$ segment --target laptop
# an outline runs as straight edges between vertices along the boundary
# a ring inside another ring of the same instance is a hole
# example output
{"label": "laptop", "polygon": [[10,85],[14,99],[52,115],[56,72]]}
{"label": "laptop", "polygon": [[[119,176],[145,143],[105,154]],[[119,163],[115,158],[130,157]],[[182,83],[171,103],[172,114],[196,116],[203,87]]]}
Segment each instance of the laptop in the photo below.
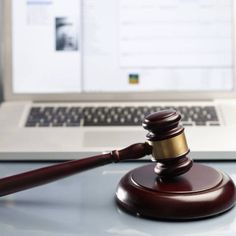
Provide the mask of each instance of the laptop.
{"label": "laptop", "polygon": [[193,1],[163,0],[57,0],[4,0],[3,5],[3,57],[4,100],[0,109],[0,160],[59,160],[76,159],[124,147],[137,142],[144,142],[146,133],[141,126],[145,115],[164,109],[177,109],[182,115],[182,120],[192,156],[197,160],[236,160],[236,130],[235,43],[234,21],[236,10],[234,0],[205,0]]}

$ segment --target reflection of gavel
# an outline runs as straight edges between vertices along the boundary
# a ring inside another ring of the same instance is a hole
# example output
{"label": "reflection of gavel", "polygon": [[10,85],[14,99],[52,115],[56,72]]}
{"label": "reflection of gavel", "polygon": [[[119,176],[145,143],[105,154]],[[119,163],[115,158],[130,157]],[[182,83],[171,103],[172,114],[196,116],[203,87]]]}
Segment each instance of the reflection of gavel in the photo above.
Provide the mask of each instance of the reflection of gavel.
{"label": "reflection of gavel", "polygon": [[[184,129],[179,123],[181,116],[175,111],[167,110],[155,113],[146,117],[143,123],[143,127],[150,131],[147,135],[148,143],[144,143],[134,144],[122,150],[78,160],[74,160],[8,177],[0,179],[0,196],[6,195],[41,185],[93,168],[114,162],[118,162],[124,160],[137,159],[152,153],[153,159],[156,163],[141,167],[130,172],[123,177],[117,189],[116,197],[118,205],[122,208],[132,213],[146,217],[176,219],[185,219],[200,218],[215,215],[230,209],[234,205],[236,193],[235,187],[231,179],[226,175],[209,167],[198,164],[193,164],[191,159],[186,156],[189,152],[184,133]],[[199,208],[196,204],[204,205],[204,208]]]}

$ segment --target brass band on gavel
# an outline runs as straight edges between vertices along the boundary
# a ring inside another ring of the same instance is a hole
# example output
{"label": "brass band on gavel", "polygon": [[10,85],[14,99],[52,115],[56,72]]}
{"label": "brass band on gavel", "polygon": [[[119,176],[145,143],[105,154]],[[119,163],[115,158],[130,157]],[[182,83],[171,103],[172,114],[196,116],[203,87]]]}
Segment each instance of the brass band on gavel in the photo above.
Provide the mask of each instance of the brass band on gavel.
{"label": "brass band on gavel", "polygon": [[157,160],[159,159],[174,158],[179,157],[188,153],[190,151],[189,150],[185,136],[184,132],[183,132],[178,135],[167,139],[155,141],[149,141],[149,143],[153,148],[153,159]]}

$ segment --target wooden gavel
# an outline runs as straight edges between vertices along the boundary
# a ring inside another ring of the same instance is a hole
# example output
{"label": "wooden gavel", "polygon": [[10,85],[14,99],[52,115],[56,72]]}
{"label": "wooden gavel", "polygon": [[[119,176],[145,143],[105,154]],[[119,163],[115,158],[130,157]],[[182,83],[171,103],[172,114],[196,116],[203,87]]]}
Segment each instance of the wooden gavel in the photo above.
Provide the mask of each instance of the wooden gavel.
{"label": "wooden gavel", "polygon": [[82,159],[69,161],[47,167],[42,168],[7,177],[0,179],[0,196],[7,195],[51,182],[68,176],[100,166],[114,162],[119,162],[125,160],[137,159],[152,154],[153,158],[152,159],[158,163],[155,168],[155,172],[162,177],[172,177],[183,174],[191,168],[192,162],[186,155],[189,151],[184,134],[184,128],[179,123],[181,117],[178,112],[171,110],[167,110],[151,114],[144,119],[143,123],[143,127],[149,131],[147,138],[148,142],[134,144],[122,150],[115,150],[109,153],[103,154]]}

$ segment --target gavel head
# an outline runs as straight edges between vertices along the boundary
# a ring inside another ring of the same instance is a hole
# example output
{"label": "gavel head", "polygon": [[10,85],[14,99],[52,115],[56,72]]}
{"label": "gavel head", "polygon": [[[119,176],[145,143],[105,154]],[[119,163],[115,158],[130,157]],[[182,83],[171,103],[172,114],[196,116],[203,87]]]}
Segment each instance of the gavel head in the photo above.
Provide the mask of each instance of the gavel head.
{"label": "gavel head", "polygon": [[144,119],[143,123],[143,127],[150,132],[146,136],[149,143],[153,148],[152,155],[153,156],[152,160],[158,162],[155,168],[155,172],[161,177],[171,178],[172,177],[183,174],[189,170],[192,166],[192,160],[186,156],[189,152],[189,149],[186,140],[184,132],[184,128],[180,125],[181,115],[177,111],[173,110],[164,110],[149,115]]}

